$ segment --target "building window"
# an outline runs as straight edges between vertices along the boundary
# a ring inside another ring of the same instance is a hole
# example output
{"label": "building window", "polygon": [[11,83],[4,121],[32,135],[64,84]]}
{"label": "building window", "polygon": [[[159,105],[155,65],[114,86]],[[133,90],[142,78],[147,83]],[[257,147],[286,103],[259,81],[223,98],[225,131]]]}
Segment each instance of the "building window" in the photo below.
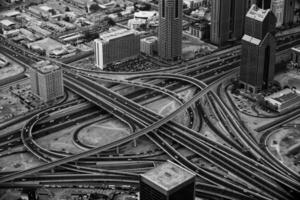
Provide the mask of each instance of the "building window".
{"label": "building window", "polygon": [[178,18],[179,10],[179,1],[177,0],[175,2],[175,17]]}

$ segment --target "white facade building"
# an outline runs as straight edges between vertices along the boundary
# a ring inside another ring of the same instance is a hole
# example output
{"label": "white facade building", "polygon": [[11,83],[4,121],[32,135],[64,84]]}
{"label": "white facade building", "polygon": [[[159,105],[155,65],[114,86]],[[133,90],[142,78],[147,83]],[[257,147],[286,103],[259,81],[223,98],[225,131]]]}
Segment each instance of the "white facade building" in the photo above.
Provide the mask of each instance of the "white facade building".
{"label": "white facade building", "polygon": [[141,39],[141,43],[140,41],[141,46],[140,49],[141,47],[141,52],[147,55],[154,55],[156,51],[157,54],[157,52],[158,38],[155,36],[151,36],[146,38]]}
{"label": "white facade building", "polygon": [[187,5],[187,7],[191,9],[195,9],[198,8],[204,4],[208,3],[207,2],[206,0],[183,0],[183,3]]}
{"label": "white facade building", "polygon": [[104,69],[108,64],[112,64],[115,62],[122,60],[127,59],[138,56],[140,51],[140,37],[136,31],[124,29],[118,30],[111,30],[107,32],[100,34],[100,38],[94,41],[95,63],[98,68]]}

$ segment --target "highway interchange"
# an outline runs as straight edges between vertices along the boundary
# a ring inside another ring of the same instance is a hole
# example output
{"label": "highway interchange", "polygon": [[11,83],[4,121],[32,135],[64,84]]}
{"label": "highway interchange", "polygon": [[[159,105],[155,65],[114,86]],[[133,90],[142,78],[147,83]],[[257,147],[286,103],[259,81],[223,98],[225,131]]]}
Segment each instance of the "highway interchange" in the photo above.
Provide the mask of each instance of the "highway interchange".
{"label": "highway interchange", "polygon": [[[287,167],[268,152],[265,140],[268,136],[268,131],[277,126],[278,122],[284,124],[295,116],[299,116],[299,109],[294,111],[291,115],[283,116],[275,123],[260,127],[257,131],[266,133],[261,142],[257,142],[248,130],[244,127],[235,111],[231,110],[216,92],[222,82],[237,77],[240,58],[240,46],[218,52],[206,58],[187,62],[159,72],[129,73],[129,79],[123,80],[111,78],[103,78],[108,72],[103,73],[77,69],[67,64],[52,60],[64,67],[64,81],[65,87],[81,96],[90,103],[82,100],[66,102],[34,114],[26,122],[22,130],[0,138],[0,149],[5,149],[20,145],[24,145],[28,151],[46,163],[27,170],[1,174],[0,181],[1,187],[21,187],[23,182],[34,180],[41,184],[45,184],[62,182],[103,181],[138,185],[138,173],[142,172],[153,165],[155,155],[119,155],[109,156],[107,152],[142,136],[146,136],[160,148],[160,153],[164,153],[177,163],[195,172],[199,179],[196,189],[197,196],[202,197],[232,199],[296,199],[300,193],[300,180],[299,175]],[[94,116],[96,112],[104,112],[114,116],[125,122],[134,131],[131,135],[106,145],[95,148],[87,148],[84,152],[77,154],[70,154],[66,152],[54,152],[42,147],[36,142],[37,138],[68,125],[81,122]],[[214,109],[216,115],[225,128],[225,131],[215,127],[213,123],[208,123],[218,136],[223,139],[224,143],[216,142],[197,132],[195,127],[199,127],[204,121],[209,122],[208,112],[204,114],[200,98],[205,98]],[[146,98],[158,98],[162,96],[166,96],[178,102],[180,106],[176,111],[164,117],[155,113],[139,103]],[[1,48],[12,54],[19,63],[29,67],[34,62],[45,58],[30,53],[13,44],[9,43],[1,38]],[[196,155],[223,170],[239,178],[240,182],[228,176],[206,168],[202,168],[189,160],[170,144],[170,140],[192,152]],[[129,167],[120,165],[120,169],[112,170],[91,167],[92,163],[103,160],[110,161],[126,161],[135,162],[136,170],[123,170]],[[172,121],[181,112],[187,112],[191,123],[187,127]],[[191,87],[197,89],[194,95],[190,100],[185,100],[178,96],[178,92]],[[53,114],[60,110],[71,109],[77,107],[77,111],[50,121]],[[124,96],[118,92],[132,86],[142,88]],[[297,38],[294,42],[278,46],[279,50],[285,49],[299,42]],[[98,81],[114,84],[111,88],[103,87]],[[97,111],[89,112],[91,108],[97,107]],[[51,173],[52,169],[58,170],[56,175]],[[200,116],[202,120],[196,120]],[[39,187],[38,183],[33,187]],[[86,111],[85,115],[82,110]]]}

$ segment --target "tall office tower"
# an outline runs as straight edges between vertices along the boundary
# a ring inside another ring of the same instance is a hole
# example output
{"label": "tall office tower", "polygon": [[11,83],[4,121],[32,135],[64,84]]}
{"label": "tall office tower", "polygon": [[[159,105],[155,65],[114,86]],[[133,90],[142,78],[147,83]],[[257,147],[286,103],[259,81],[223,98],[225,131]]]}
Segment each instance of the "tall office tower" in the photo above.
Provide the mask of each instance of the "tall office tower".
{"label": "tall office tower", "polygon": [[210,38],[211,42],[217,45],[223,45],[226,41],[231,40],[235,40],[240,39],[243,35],[243,27],[246,11],[246,0],[212,0],[212,4],[211,27],[211,34]]}
{"label": "tall office tower", "polygon": [[231,9],[230,11],[231,15],[230,19],[231,21],[230,26],[231,36],[230,34],[230,39],[237,40],[241,38],[243,36],[244,32],[244,27],[243,25],[245,21],[245,16],[248,10],[245,10],[246,2],[246,0],[231,0]]}
{"label": "tall office tower", "polygon": [[284,25],[288,25],[293,23],[294,21],[295,11],[295,7],[296,1],[294,0],[285,0],[284,13],[283,21]]}
{"label": "tall office tower", "polygon": [[258,8],[256,5],[252,5],[246,16],[245,27],[245,34],[242,39],[242,55],[240,73],[240,82],[243,87],[251,92],[255,93],[261,91],[259,90],[267,89],[274,76],[275,54],[276,43],[274,33],[276,22],[276,18],[270,9],[266,10]]}
{"label": "tall office tower", "polygon": [[283,25],[284,21],[284,14],[285,4],[285,0],[272,0],[271,5],[271,9],[274,14],[276,17],[277,18],[276,27],[279,27]]}
{"label": "tall office tower", "polygon": [[46,61],[42,61],[37,63],[30,69],[30,76],[31,82],[32,92],[38,96],[43,100],[47,102],[51,101],[63,96],[64,94],[63,79],[63,75],[62,70],[59,66],[49,63],[51,62]]}
{"label": "tall office tower", "polygon": [[122,29],[115,29],[113,28],[108,31],[100,34],[100,37],[94,41],[94,50],[95,54],[96,66],[103,69],[109,64],[126,59],[128,59],[139,56],[140,50],[140,37],[136,32],[132,30]]}
{"label": "tall office tower", "polygon": [[140,199],[143,200],[195,200],[195,175],[189,171],[178,165],[169,161],[141,175],[140,180]]}
{"label": "tall office tower", "polygon": [[230,16],[231,0],[212,0],[212,6],[211,4],[212,9],[211,16],[211,24],[210,41],[215,44],[220,45],[224,44],[225,42],[229,40],[230,30]]}
{"label": "tall office tower", "polygon": [[159,18],[158,41],[158,53],[161,58],[170,61],[177,61],[181,59],[182,51],[182,8],[183,4],[182,0],[159,0]]}

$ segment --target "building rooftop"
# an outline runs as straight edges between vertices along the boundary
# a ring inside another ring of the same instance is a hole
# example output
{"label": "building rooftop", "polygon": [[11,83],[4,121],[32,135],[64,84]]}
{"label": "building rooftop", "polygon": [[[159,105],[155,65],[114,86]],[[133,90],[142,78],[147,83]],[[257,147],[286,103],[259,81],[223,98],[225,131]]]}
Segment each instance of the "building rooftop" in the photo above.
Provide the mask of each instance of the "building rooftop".
{"label": "building rooftop", "polygon": [[49,12],[51,9],[52,11],[52,8],[46,5],[41,5],[39,8],[44,11]]}
{"label": "building rooftop", "polygon": [[100,34],[100,39],[106,41],[112,40],[117,38],[133,34],[137,33],[136,32],[132,30],[122,29],[114,30],[116,29],[111,29],[107,31]]}
{"label": "building rooftop", "polygon": [[36,70],[37,69],[39,72],[47,74],[45,73],[48,73],[59,69],[61,68],[57,65],[51,64],[50,62],[46,61],[39,61],[41,62],[37,62],[34,66]]}
{"label": "building rooftop", "polygon": [[171,190],[176,187],[189,180],[194,178],[195,174],[176,164],[170,161],[169,161],[165,163],[164,163],[149,171],[141,175],[144,178],[167,191]]}
{"label": "building rooftop", "polygon": [[20,11],[12,10],[7,10],[9,11],[1,12],[0,14],[1,16],[8,17],[13,17],[20,14],[21,12]]}
{"label": "building rooftop", "polygon": [[298,96],[296,93],[290,93],[283,95],[279,97],[273,99],[275,100],[282,103],[294,98]]}
{"label": "building rooftop", "polygon": [[300,46],[295,46],[297,47],[292,47],[291,50],[296,52],[299,53],[300,53]]}
{"label": "building rooftop", "polygon": [[247,11],[246,17],[248,17],[254,19],[258,21],[263,21],[266,17],[270,11],[270,9],[265,10],[258,7],[256,6],[258,5],[253,4],[248,12]]}
{"label": "building rooftop", "polygon": [[15,23],[7,19],[4,19],[0,21],[0,23],[4,25],[4,26],[8,26],[7,27],[15,24]]}
{"label": "building rooftop", "polygon": [[242,38],[242,40],[246,41],[253,44],[258,45],[260,44],[261,40],[251,36],[245,34]]}
{"label": "building rooftop", "polygon": [[52,39],[52,38],[47,37],[47,38],[42,39],[28,44],[29,47],[34,48],[38,48],[43,49],[47,52],[53,51],[52,50],[57,48],[63,46],[63,44],[57,41]]}
{"label": "building rooftop", "polygon": [[203,0],[183,0],[184,4],[185,3],[195,2],[193,3],[197,2],[203,2]]}
{"label": "building rooftop", "polygon": [[155,36],[152,36],[144,38],[142,40],[148,43],[152,43],[158,40],[159,39]]}
{"label": "building rooftop", "polygon": [[134,15],[135,18],[138,18],[149,19],[154,16],[159,14],[158,13],[157,11],[138,11],[140,12],[135,12]]}
{"label": "building rooftop", "polygon": [[264,98],[266,99],[264,100],[268,100],[274,102],[283,103],[295,98],[298,97],[298,94],[292,90],[288,88],[286,89],[285,89],[270,95]]}

